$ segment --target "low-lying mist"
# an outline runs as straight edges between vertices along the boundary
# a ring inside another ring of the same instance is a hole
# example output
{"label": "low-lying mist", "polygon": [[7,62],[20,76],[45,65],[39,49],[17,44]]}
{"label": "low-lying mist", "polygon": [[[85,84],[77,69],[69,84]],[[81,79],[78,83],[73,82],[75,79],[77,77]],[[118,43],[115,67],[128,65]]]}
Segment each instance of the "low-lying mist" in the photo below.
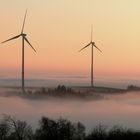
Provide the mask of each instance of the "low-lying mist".
{"label": "low-lying mist", "polygon": [[93,125],[103,124],[108,125],[112,125],[116,124],[129,127],[129,128],[133,128],[138,129],[140,124],[136,123],[139,121],[140,111],[140,92],[136,92],[108,94],[102,94],[100,95],[102,98],[87,100],[71,98],[54,97],[48,98],[46,97],[44,100],[43,96],[40,98],[30,98],[32,97],[26,98],[29,96],[27,95],[19,95],[21,94],[20,89],[8,89],[2,88],[0,91],[0,114],[9,114],[13,116],[15,116],[19,119],[25,120],[31,124],[35,129],[37,126],[37,119],[38,121],[41,116],[46,116],[54,119],[57,118],[61,117],[66,118],[73,121],[81,121],[87,127],[87,131],[91,129]]}

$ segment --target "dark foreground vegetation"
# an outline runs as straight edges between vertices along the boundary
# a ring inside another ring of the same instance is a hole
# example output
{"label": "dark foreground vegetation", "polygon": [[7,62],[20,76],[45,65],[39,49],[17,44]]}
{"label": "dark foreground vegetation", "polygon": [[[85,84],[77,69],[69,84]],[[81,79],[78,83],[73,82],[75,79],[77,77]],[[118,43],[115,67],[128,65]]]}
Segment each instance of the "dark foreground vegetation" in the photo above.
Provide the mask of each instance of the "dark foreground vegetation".
{"label": "dark foreground vegetation", "polygon": [[113,126],[112,128],[106,127],[108,126],[99,125],[93,128],[93,130],[87,134],[85,132],[85,127],[81,122],[73,123],[69,120],[60,118],[61,119],[55,120],[44,117],[43,116],[39,122],[39,125],[37,129],[33,131],[31,126],[24,121],[18,120],[10,116],[6,115],[4,115],[0,122],[0,140],[126,140],[140,140],[140,131],[138,131],[117,126]]}

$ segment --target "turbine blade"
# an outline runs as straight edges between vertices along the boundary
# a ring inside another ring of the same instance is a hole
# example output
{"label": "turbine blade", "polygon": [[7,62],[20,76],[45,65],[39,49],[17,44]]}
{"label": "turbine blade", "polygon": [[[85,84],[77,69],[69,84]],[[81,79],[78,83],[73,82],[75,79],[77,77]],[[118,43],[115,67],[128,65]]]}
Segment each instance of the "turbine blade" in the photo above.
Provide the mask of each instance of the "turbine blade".
{"label": "turbine blade", "polygon": [[25,24],[27,12],[27,8],[26,10],[23,22],[23,24],[22,28],[21,33],[23,33]]}
{"label": "turbine blade", "polygon": [[7,41],[13,40],[20,37],[22,35],[18,35],[18,36],[13,37],[5,41],[1,42],[2,43],[9,42]]}
{"label": "turbine blade", "polygon": [[31,44],[25,36],[24,38],[26,41],[35,52],[36,52],[36,51],[32,45]]}
{"label": "turbine blade", "polygon": [[91,41],[92,43],[93,33],[93,25],[91,25]]}
{"label": "turbine blade", "polygon": [[84,47],[80,50],[78,51],[80,52],[84,49],[88,47],[91,43],[90,43]]}
{"label": "turbine blade", "polygon": [[102,52],[94,43],[94,47],[100,51],[102,54]]}

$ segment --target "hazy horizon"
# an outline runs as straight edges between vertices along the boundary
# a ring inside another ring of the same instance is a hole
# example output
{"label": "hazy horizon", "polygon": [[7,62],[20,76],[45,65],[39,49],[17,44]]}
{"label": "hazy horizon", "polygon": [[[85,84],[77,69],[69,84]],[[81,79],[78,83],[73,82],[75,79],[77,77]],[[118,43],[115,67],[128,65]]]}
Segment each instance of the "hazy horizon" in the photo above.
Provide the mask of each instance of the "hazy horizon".
{"label": "hazy horizon", "polygon": [[[64,85],[68,87],[81,86],[90,86],[90,76],[86,75],[66,75],[51,75],[51,76],[33,77],[27,77],[25,80],[25,86],[32,87],[48,87],[46,88],[52,87],[56,87],[59,85]],[[99,77],[94,77],[94,85],[96,86],[105,87],[120,88],[125,89],[129,86],[127,85],[132,85],[140,87],[140,81],[138,77],[117,77],[101,76],[97,76]],[[0,87],[4,86],[9,87],[7,86],[12,87],[10,86],[14,87],[21,86],[21,77],[17,76],[18,77],[10,77],[0,76]]]}

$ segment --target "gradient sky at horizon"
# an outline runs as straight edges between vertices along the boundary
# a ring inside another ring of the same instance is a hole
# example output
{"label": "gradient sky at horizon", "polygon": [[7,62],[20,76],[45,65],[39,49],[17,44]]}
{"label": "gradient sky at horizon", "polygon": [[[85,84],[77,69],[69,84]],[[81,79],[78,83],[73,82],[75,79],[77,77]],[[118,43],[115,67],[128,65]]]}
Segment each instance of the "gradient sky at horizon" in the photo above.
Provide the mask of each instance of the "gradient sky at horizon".
{"label": "gradient sky at horizon", "polygon": [[[1,42],[20,33],[21,28],[26,7],[28,9],[28,13],[25,27],[25,31],[28,35],[28,38],[37,51],[36,55],[26,43],[25,54],[26,76],[33,76],[33,77],[45,75],[57,75],[61,74],[70,75],[90,75],[90,59],[91,55],[90,48],[85,49],[83,52],[79,53],[77,51],[90,42],[90,36],[91,24],[93,24],[94,33],[93,38],[98,46],[103,52],[103,54],[94,49],[94,71],[97,76],[103,75],[118,76],[140,76],[140,35],[140,0],[67,0],[0,0],[0,19],[1,17],[0,26],[0,42]],[[11,75],[20,77],[21,67],[21,38],[7,43],[0,45],[0,76],[3,75],[11,76]]]}

